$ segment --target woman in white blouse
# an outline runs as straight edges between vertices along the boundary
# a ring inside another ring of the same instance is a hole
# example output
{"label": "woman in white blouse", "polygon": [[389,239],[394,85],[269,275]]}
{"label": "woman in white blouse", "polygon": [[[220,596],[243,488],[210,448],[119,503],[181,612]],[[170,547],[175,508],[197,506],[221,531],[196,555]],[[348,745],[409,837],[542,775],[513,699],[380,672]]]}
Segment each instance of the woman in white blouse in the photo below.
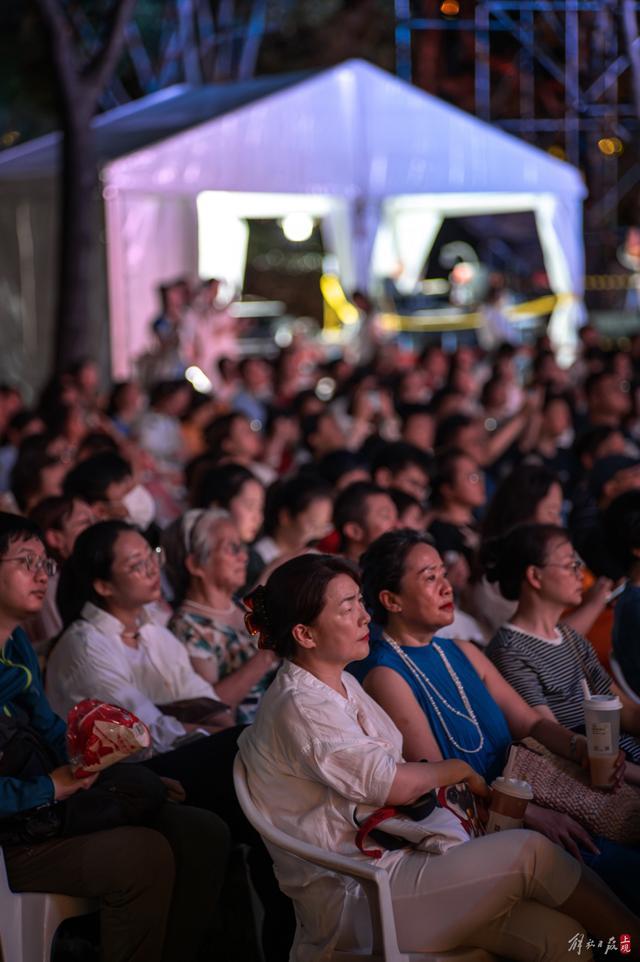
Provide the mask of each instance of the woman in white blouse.
{"label": "woman in white blouse", "polygon": [[[50,656],[47,667],[47,694],[55,711],[65,717],[72,706],[88,696],[125,707],[143,720],[150,729],[154,751],[168,751],[196,726],[181,722],[158,707],[182,700],[217,699],[214,687],[192,669],[186,649],[170,631],[153,620],[149,606],[160,598],[160,553],[153,550],[137,530],[124,522],[110,521],[92,526],[79,537],[67,568],[63,570],[58,598],[59,607],[66,629]],[[228,725],[234,722],[229,713],[219,718]]]}
{"label": "woman in white blouse", "polygon": [[[354,857],[365,858],[356,847],[355,807],[410,804],[432,789],[465,781],[476,795],[487,796],[486,782],[465,762],[457,759],[434,763],[405,763],[401,755],[402,737],[392,721],[345,670],[347,664],[368,654],[368,616],[361,598],[358,577],[348,563],[332,556],[304,555],[282,565],[250,597],[250,623],[264,645],[283,657],[283,665],[263,699],[254,725],[241,734],[239,744],[253,798],[278,828],[320,847]],[[614,932],[640,933],[640,924],[591,871],[539,834],[524,830],[494,834],[457,844],[438,856],[411,849],[384,852],[379,863],[388,871],[402,952],[446,951],[465,946],[479,947],[514,960],[566,960],[569,942],[584,927],[604,939]],[[296,904],[299,921],[295,958],[303,962],[319,962],[335,948],[367,948],[361,925],[362,894],[358,885],[273,849],[279,883]]]}

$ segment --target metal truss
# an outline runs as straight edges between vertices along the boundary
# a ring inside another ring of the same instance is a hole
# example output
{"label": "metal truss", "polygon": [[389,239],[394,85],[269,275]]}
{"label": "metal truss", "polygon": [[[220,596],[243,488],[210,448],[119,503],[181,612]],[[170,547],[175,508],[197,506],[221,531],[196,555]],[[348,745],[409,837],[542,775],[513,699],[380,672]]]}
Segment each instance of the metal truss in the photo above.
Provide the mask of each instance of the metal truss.
{"label": "metal truss", "polygon": [[[396,26],[396,61],[398,74],[541,147],[563,157],[583,170],[590,192],[586,215],[587,236],[617,235],[620,222],[640,222],[636,195],[640,181],[640,154],[637,143],[640,132],[640,40],[637,35],[637,15],[640,3],[630,0],[449,0],[395,0]],[[453,56],[460,78],[458,85],[443,82],[448,70],[441,68]],[[426,66],[435,59],[439,67]]]}

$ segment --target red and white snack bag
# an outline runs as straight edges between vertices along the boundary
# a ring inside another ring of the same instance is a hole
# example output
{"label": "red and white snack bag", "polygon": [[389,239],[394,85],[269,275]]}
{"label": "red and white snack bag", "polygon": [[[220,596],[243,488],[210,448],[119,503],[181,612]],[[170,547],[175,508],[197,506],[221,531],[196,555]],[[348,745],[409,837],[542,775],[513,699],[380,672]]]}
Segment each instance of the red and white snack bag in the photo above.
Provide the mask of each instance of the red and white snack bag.
{"label": "red and white snack bag", "polygon": [[150,746],[151,738],[147,726],[133,714],[122,708],[95,700],[87,699],[74,706],[68,714],[67,742],[70,764],[74,775],[79,779],[101,771],[119,761]]}

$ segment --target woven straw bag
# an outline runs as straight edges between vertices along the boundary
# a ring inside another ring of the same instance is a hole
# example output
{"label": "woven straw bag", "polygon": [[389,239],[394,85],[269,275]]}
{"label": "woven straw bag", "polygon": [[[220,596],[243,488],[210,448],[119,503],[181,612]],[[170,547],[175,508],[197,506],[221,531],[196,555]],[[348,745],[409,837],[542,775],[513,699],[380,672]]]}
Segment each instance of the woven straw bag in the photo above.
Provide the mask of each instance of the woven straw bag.
{"label": "woven straw bag", "polygon": [[533,739],[528,738],[515,747],[512,752],[513,766],[510,771],[510,776],[525,780],[531,785],[536,803],[542,806],[571,816],[593,834],[603,836],[614,842],[633,844],[640,844],[640,788],[625,783],[614,792],[595,789],[590,786],[588,774],[579,766],[554,754]]}

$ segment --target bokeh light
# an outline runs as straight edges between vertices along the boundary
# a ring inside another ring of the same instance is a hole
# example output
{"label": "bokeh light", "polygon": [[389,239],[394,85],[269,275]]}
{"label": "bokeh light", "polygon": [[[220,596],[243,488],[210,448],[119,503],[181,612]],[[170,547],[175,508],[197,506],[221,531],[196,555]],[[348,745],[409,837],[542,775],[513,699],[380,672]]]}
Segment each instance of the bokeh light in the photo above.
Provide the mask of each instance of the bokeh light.
{"label": "bokeh light", "polygon": [[599,139],[597,145],[601,153],[606,156],[613,156],[622,154],[624,148],[621,140],[616,137],[607,137]]}

